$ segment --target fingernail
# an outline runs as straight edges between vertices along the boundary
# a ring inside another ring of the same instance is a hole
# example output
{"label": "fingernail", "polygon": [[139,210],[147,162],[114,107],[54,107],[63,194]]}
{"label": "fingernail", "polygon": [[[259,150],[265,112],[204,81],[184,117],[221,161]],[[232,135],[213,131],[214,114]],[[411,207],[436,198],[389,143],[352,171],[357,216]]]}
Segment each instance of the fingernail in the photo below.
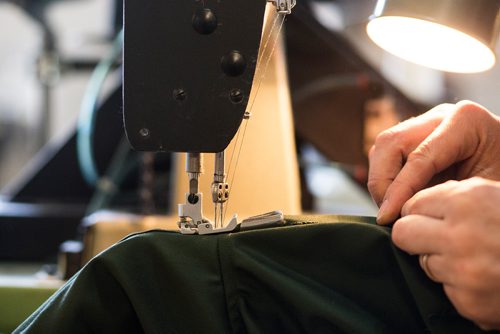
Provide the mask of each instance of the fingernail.
{"label": "fingernail", "polygon": [[377,224],[383,224],[387,223],[386,211],[387,211],[388,204],[388,200],[386,199],[385,199],[382,204],[379,210],[377,217]]}

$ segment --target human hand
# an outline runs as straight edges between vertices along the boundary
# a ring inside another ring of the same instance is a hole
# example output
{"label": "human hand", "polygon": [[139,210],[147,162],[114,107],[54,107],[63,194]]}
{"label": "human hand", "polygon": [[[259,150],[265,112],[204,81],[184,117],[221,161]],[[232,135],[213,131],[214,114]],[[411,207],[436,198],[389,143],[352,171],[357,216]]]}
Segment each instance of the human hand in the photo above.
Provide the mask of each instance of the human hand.
{"label": "human hand", "polygon": [[397,219],[405,202],[420,190],[441,182],[452,179],[461,180],[475,176],[479,176],[494,180],[500,180],[500,122],[500,118],[492,114],[482,106],[469,101],[463,101],[456,104],[442,104],[424,114],[401,123],[381,133],[377,138],[369,154],[370,167],[368,179],[368,188],[373,198],[380,208],[377,220],[379,224],[387,224]]}
{"label": "human hand", "polygon": [[424,269],[431,279],[443,284],[445,293],[461,315],[473,321],[484,329],[500,329],[500,183],[480,178],[474,178],[463,181],[451,181],[420,191],[403,206],[401,218],[395,222],[392,232],[392,239],[397,246],[411,254],[428,254],[426,264]]}

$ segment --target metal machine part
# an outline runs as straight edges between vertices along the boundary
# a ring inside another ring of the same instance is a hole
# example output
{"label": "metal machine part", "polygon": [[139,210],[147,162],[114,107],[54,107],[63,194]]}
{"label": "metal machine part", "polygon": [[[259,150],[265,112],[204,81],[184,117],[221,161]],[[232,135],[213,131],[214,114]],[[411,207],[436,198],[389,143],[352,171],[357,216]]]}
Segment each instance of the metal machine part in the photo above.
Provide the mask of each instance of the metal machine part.
{"label": "metal machine part", "polygon": [[[186,234],[197,234],[201,235],[214,234],[249,230],[268,227],[272,227],[284,225],[285,221],[283,213],[280,211],[273,211],[261,215],[250,217],[239,222],[235,213],[228,224],[220,228],[216,228],[208,221],[203,222],[201,221],[197,224],[191,224],[186,221],[180,221],[179,225],[181,233]],[[179,215],[186,213],[190,214],[187,212],[191,209],[183,204],[179,205]]]}
{"label": "metal machine part", "polygon": [[291,14],[292,7],[293,8],[296,4],[296,0],[266,0],[269,2],[273,3],[277,8],[278,15],[279,14]]}
{"label": "metal machine part", "polygon": [[[242,121],[249,118],[251,110],[247,110],[258,59],[263,27],[262,23],[267,2],[272,2],[279,16],[290,14],[296,0],[267,0],[253,1],[241,0],[226,2],[215,0],[198,1],[153,1],[146,7],[141,1],[128,1],[125,7],[124,82],[124,120],[127,137],[133,148],[140,151],[162,151],[187,152],[186,170],[189,181],[189,190],[183,203],[178,205],[179,225],[182,232],[204,234],[226,232],[241,226],[235,215],[225,226],[224,221],[224,206],[229,197],[229,185],[226,181],[224,151],[237,132]],[[202,164],[204,153],[216,153],[214,177],[210,193],[215,207],[214,223],[204,216],[202,210],[203,195],[199,189],[199,178],[203,171]],[[257,219],[267,222],[270,218],[265,216]],[[278,219],[272,214],[272,220]]]}
{"label": "metal machine part", "polygon": [[206,231],[216,230],[221,233],[222,229],[237,225],[236,216],[231,219],[227,226],[223,225],[224,208],[224,204],[229,197],[229,185],[226,181],[225,166],[225,152],[216,153],[214,175],[213,182],[211,186],[212,200],[215,206],[214,223],[203,216],[203,194],[199,191],[198,182],[200,174],[203,172],[203,155],[200,153],[187,153],[186,162],[186,172],[188,173],[189,185],[189,193],[186,194],[186,200],[184,204],[179,204],[178,208],[178,212],[180,220],[179,224],[182,232],[191,234],[198,229],[202,229]]}
{"label": "metal machine part", "polygon": [[226,181],[225,166],[225,152],[216,153],[215,160],[215,164],[214,177],[213,182],[211,186],[212,200],[215,206],[214,219],[215,227],[222,227],[223,223],[224,209],[224,203],[228,200],[229,196],[229,185]]}
{"label": "metal machine part", "polygon": [[[214,213],[214,221],[212,222],[203,215],[202,208],[202,195],[198,190],[198,178],[202,171],[202,157],[200,153],[187,153],[187,160],[186,171],[189,177],[189,192],[186,196],[186,202],[178,205],[178,212],[180,220],[179,225],[181,232],[185,234],[211,234],[228,232],[248,228],[255,228],[275,224],[283,221],[283,214],[277,211],[249,218],[239,223],[235,213],[228,223],[224,225],[224,204],[229,198],[230,192],[229,185],[226,181],[225,164],[225,153],[222,151],[216,153],[215,157],[214,176],[211,188],[212,199],[215,208]],[[290,14],[292,9],[295,4],[295,0],[267,0],[275,5],[278,15]],[[250,111],[246,111],[243,117],[247,120],[250,116]]]}
{"label": "metal machine part", "polygon": [[235,135],[242,121],[248,102],[256,67],[266,4],[266,0],[254,1],[241,0],[229,1],[208,0],[200,1],[150,1],[146,6],[143,1],[130,0],[124,8],[124,123],[128,140],[135,150],[150,151],[217,153],[224,150]]}
{"label": "metal machine part", "polygon": [[189,193],[186,194],[186,204],[179,204],[179,210],[180,224],[185,224],[191,228],[195,228],[199,225],[205,223],[211,223],[203,217],[202,207],[202,201],[203,195],[199,191],[198,182],[200,174],[203,172],[203,155],[200,153],[187,153],[186,162],[186,171],[188,175],[189,183]]}
{"label": "metal machine part", "polygon": [[198,192],[198,181],[199,177],[203,172],[203,155],[200,153],[187,153],[186,164],[186,172],[188,173],[189,181],[189,196],[191,197],[190,201],[194,201],[194,197]]}

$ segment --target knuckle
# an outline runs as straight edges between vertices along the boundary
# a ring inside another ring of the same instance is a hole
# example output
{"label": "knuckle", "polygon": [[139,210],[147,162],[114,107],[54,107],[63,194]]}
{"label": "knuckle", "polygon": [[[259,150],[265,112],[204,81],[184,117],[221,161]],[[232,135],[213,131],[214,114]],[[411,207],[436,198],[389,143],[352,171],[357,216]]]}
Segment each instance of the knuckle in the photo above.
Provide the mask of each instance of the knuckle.
{"label": "knuckle", "polygon": [[419,161],[427,159],[426,150],[423,146],[413,151],[409,154],[407,159],[407,163],[413,163],[417,161]]}
{"label": "knuckle", "polygon": [[[490,191],[485,188],[483,189],[482,181],[477,182],[470,179],[465,181],[449,180],[443,183],[443,185],[448,191],[447,193],[446,210],[450,225],[458,226],[467,221],[473,214],[475,212],[481,207],[475,204],[481,203]],[[465,240],[460,241],[466,242],[469,236],[467,234]],[[471,233],[470,228],[465,231]]]}
{"label": "knuckle", "polygon": [[463,197],[467,197],[467,200],[480,200],[488,197],[494,192],[496,188],[492,182],[480,177],[475,176],[473,178],[466,180],[467,186],[464,191],[465,193]]}
{"label": "knuckle", "polygon": [[463,120],[468,124],[473,120],[481,119],[489,114],[485,108],[471,101],[467,100],[463,100],[458,102],[454,111],[453,116],[455,118]]}
{"label": "knuckle", "polygon": [[437,168],[434,163],[431,151],[427,143],[423,143],[416,148],[418,149],[416,149],[409,154],[407,159],[407,163],[419,163],[421,164],[428,165],[432,168],[434,173],[438,173]]}
{"label": "knuckle", "polygon": [[474,111],[474,114],[477,110],[482,108],[478,108],[479,106],[473,102],[469,100],[462,100],[457,103],[456,104],[456,108],[454,113],[457,115],[467,115]]}
{"label": "knuckle", "polygon": [[407,163],[420,165],[423,170],[427,170],[431,175],[435,175],[439,173],[439,169],[433,156],[427,144],[423,144],[416,149],[416,150],[409,154],[408,158]]}
{"label": "knuckle", "polygon": [[425,197],[425,194],[424,194],[415,187],[409,187],[409,191],[414,193],[414,195],[403,205],[402,212],[406,215],[416,214],[420,212],[424,212],[425,207],[428,205],[428,201]]}
{"label": "knuckle", "polygon": [[375,149],[375,145],[372,145],[368,152],[368,159],[371,160],[372,160],[375,154],[376,154]]}
{"label": "knuckle", "polygon": [[393,129],[387,129],[378,134],[375,140],[375,147],[380,146],[386,146],[391,145],[398,141],[399,136],[397,131]]}
{"label": "knuckle", "polygon": [[370,193],[370,194],[374,195],[378,195],[378,189],[379,181],[375,179],[371,178],[372,179],[369,179],[367,183],[367,187]]}
{"label": "knuckle", "polygon": [[377,204],[381,204],[380,203],[384,197],[390,184],[391,184],[392,180],[385,178],[376,177],[370,176],[367,182],[367,188],[373,199]]}

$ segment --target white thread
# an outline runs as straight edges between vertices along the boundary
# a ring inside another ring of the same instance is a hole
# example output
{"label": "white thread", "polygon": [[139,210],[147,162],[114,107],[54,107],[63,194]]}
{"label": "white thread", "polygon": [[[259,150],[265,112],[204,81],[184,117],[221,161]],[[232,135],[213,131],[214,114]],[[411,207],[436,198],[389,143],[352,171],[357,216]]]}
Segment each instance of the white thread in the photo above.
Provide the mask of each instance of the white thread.
{"label": "white thread", "polygon": [[[262,61],[264,65],[259,71],[260,76],[257,80],[257,85],[255,93],[247,109],[249,113],[251,113],[262,82],[265,76],[269,64],[277,43],[284,21],[286,15],[282,14],[276,14],[272,25],[265,42],[261,55]],[[233,151],[231,155],[230,162],[228,169],[228,179],[230,179],[231,188],[230,193],[234,187],[234,181],[240,156],[248,124],[248,119],[245,119],[240,143],[238,145],[238,141],[240,136],[241,125],[238,131]],[[277,25],[278,19],[281,17],[278,27],[278,29],[274,37],[271,50],[266,59],[265,54],[267,50],[268,44],[272,37],[274,31]],[[229,196],[225,209],[223,210],[222,221],[224,221],[228,209],[231,196]],[[237,151],[233,175],[230,176],[233,157],[236,151]],[[257,73],[260,66],[257,66],[255,76]],[[258,61],[257,65],[262,62]]]}

